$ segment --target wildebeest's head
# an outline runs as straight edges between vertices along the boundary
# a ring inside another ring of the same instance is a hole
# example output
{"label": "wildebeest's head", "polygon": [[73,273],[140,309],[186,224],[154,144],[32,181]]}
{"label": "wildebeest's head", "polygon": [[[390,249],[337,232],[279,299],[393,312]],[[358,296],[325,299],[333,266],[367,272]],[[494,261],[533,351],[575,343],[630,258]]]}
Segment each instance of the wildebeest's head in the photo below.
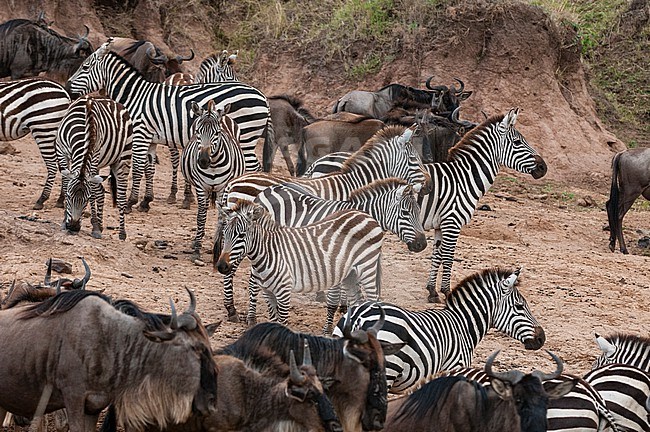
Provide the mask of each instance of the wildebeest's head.
{"label": "wildebeest's head", "polygon": [[103,64],[104,60],[107,58],[113,38],[110,38],[90,55],[86,59],[72,76],[68,80],[66,84],[67,91],[73,96],[83,95],[97,91],[105,87],[107,83],[107,71]]}
{"label": "wildebeest's head", "polygon": [[442,85],[431,86],[431,81],[434,77],[432,76],[426,80],[426,87],[434,92],[431,104],[431,109],[437,114],[448,115],[458,108],[461,102],[467,99],[472,93],[472,91],[464,91],[464,82],[457,78],[453,78],[459,83],[460,87],[456,89],[455,85],[449,87]]}

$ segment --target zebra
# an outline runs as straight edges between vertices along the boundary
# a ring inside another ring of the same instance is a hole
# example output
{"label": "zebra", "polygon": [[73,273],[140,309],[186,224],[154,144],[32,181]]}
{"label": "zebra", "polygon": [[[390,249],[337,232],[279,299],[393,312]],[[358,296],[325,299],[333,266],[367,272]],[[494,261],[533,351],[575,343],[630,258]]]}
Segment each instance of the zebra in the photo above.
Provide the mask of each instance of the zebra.
{"label": "zebra", "polygon": [[[527,142],[523,135],[514,127],[519,112],[519,108],[513,108],[504,115],[493,116],[469,132],[450,150],[447,162],[424,164],[433,182],[431,193],[420,196],[421,220],[426,230],[433,229],[435,233],[431,268],[427,284],[429,302],[437,303],[441,301],[436,289],[438,272],[442,264],[441,292],[446,295],[450,289],[452,264],[458,238],[462,227],[470,221],[479,200],[491,187],[502,165],[520,172],[529,174],[536,180],[546,175],[547,167],[545,161]],[[326,159],[326,169],[331,171],[333,161],[332,157]],[[311,172],[319,171],[318,166],[313,166]]]}
{"label": "zebra", "polygon": [[[285,183],[270,187],[263,191],[254,201],[267,209],[277,223],[283,226],[299,227],[315,223],[336,212],[347,209],[354,209],[366,212],[376,219],[382,228],[398,235],[412,252],[421,252],[426,246],[426,237],[418,218],[419,210],[413,189],[406,181],[395,178],[374,181],[366,186],[351,192],[348,199],[339,201],[325,200],[312,194],[297,184]],[[243,258],[243,251],[233,249],[230,255],[230,270],[224,278],[224,300],[230,321],[237,322],[239,319],[234,305],[233,294],[233,281],[234,275]],[[217,263],[219,255],[215,255],[212,263]],[[248,321],[249,326],[256,323]]]}
{"label": "zebra", "polygon": [[631,334],[616,333],[605,337],[595,333],[596,342],[602,352],[593,365],[593,369],[607,364],[614,363],[622,363],[631,365],[650,373],[650,338]]}
{"label": "zebra", "polygon": [[[347,161],[339,175],[314,180],[259,173],[246,174],[231,181],[226,187],[221,205],[230,208],[236,204],[238,200],[253,201],[265,188],[286,182],[296,182],[310,193],[327,200],[347,200],[351,192],[379,179],[394,177],[403,179],[414,185],[413,190],[417,192],[429,191],[430,183],[419,156],[410,143],[413,130],[399,126],[391,126],[381,130]],[[230,320],[238,320],[232,297],[232,275],[227,275],[224,284],[224,302]],[[221,253],[221,226],[217,225],[213,254],[217,258]],[[235,250],[232,255],[241,256],[241,250]],[[234,263],[234,269],[239,263]]]}
{"label": "zebra", "polygon": [[126,193],[132,153],[133,127],[130,115],[123,105],[108,98],[101,97],[85,96],[73,102],[62,120],[56,136],[56,148],[61,174],[66,180],[64,228],[72,232],[79,232],[83,209],[89,200],[91,209],[92,236],[100,239],[103,228],[104,189],[101,184],[103,179],[99,174],[99,169],[109,166],[111,173],[111,188],[114,204],[117,204],[119,212],[119,239],[126,240],[125,220],[126,202]]}
{"label": "zebra", "polygon": [[345,289],[348,297],[353,303],[365,298],[378,300],[381,289],[381,249],[384,232],[374,218],[359,210],[346,210],[335,213],[317,223],[301,227],[284,227],[278,224],[261,205],[241,200],[233,209],[222,209],[224,246],[217,262],[217,269],[224,274],[229,270],[229,255],[235,244],[240,243],[251,262],[253,283],[249,288],[249,300],[248,321],[252,322],[256,314],[257,293],[261,287],[267,303],[270,319],[285,325],[287,321],[291,291],[306,293],[327,290],[327,319],[323,332],[327,335],[331,334],[334,314],[340,302],[341,289]]}
{"label": "zebra", "polygon": [[205,109],[201,109],[196,102],[192,101],[192,109],[197,116],[192,125],[192,137],[182,153],[181,170],[186,181],[195,187],[198,200],[197,223],[197,228],[193,245],[195,259],[200,258],[200,251],[205,229],[208,201],[214,204],[220,197],[226,182],[244,173],[246,167],[244,155],[239,144],[240,130],[238,124],[227,115],[231,105],[226,105],[223,110],[216,108],[215,101],[209,100]]}
{"label": "zebra", "polygon": [[[111,38],[88,57],[66,85],[72,94],[84,94],[106,88],[107,95],[126,106],[134,120],[133,185],[129,199],[129,206],[138,201],[139,185],[144,170],[146,175],[146,194],[138,209],[147,212],[153,195],[154,158],[157,144],[163,143],[172,148],[181,148],[190,140],[191,109],[190,102],[195,101],[201,106],[212,98],[220,109],[226,104],[231,104],[229,116],[238,123],[241,131],[240,144],[246,158],[247,171],[260,171],[260,165],[255,154],[255,142],[263,134],[270,117],[267,99],[258,89],[241,83],[215,83],[174,86],[147,82],[140,73],[118,55],[108,49]],[[177,188],[175,182],[178,160],[173,161],[172,194]]]}
{"label": "zebra", "polygon": [[650,432],[650,423],[646,406],[650,396],[650,375],[645,371],[634,366],[614,363],[601,366],[585,374],[584,379],[603,397],[617,424],[630,430]]}
{"label": "zebra", "polygon": [[178,72],[171,75],[164,80],[162,84],[171,85],[189,85],[195,83],[195,76],[190,73]]}
{"label": "zebra", "polygon": [[229,55],[228,50],[224,50],[220,53],[216,53],[204,59],[201,64],[198,72],[195,78],[195,83],[232,82],[239,82],[233,67],[238,55],[238,50]]}
{"label": "zebra", "polygon": [[[547,430],[554,432],[599,432],[606,431],[617,432],[623,430],[618,425],[613,414],[608,408],[605,400],[591,384],[584,379],[570,374],[559,374],[559,376],[544,382],[544,387],[553,387],[558,388],[562,386],[569,391],[560,398],[554,398],[549,401],[547,413]],[[482,369],[474,368],[453,368],[423,379],[417,386],[421,386],[433,377],[442,376],[464,376],[483,385],[491,385],[491,379]]]}
{"label": "zebra", "polygon": [[[545,341],[544,331],[533,315],[524,297],[515,286],[519,277],[520,271],[490,268],[468,276],[452,290],[443,309],[431,309],[419,312],[412,312],[391,304],[380,303],[386,314],[386,322],[377,336],[381,342],[402,343],[406,345],[395,355],[386,357],[386,373],[389,389],[394,393],[401,392],[413,386],[423,378],[437,372],[455,367],[466,367],[470,365],[474,349],[492,327],[522,342],[526,349],[535,350],[541,348]],[[354,328],[366,328],[378,320],[377,303],[367,302],[361,305],[348,309],[348,314],[338,322],[334,335],[340,336],[342,328],[351,321]]]}
{"label": "zebra", "polygon": [[[49,198],[58,169],[57,165],[55,145],[56,131],[70,104],[70,97],[64,88],[56,82],[39,78],[31,78],[14,81],[0,82],[0,141],[13,141],[31,133],[38,146],[47,169],[47,176],[43,190],[33,207],[36,211],[42,209],[45,201]],[[63,207],[64,192],[62,187],[56,206]]]}

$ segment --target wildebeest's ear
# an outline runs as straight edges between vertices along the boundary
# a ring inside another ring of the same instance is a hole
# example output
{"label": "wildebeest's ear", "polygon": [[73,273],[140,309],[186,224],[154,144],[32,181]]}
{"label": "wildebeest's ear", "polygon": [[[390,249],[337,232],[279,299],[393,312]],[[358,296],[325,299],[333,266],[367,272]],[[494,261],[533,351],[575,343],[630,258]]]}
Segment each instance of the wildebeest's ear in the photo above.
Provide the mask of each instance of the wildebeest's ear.
{"label": "wildebeest's ear", "polygon": [[319,380],[324,390],[328,390],[331,386],[337,382],[337,380],[333,377],[328,376],[324,377],[318,376]]}
{"label": "wildebeest's ear", "polygon": [[494,390],[501,399],[505,400],[512,399],[513,395],[512,394],[512,389],[510,385],[505,382],[501,380],[496,378],[491,378],[491,385]]}
{"label": "wildebeest's ear", "polygon": [[384,356],[392,355],[395,354],[400,351],[403,347],[407,345],[405,342],[401,343],[394,343],[380,342],[383,352]]}
{"label": "wildebeest's ear", "polygon": [[574,377],[573,379],[565,381],[559,383],[547,382],[543,383],[543,386],[548,395],[550,399],[557,399],[562,397],[569,393],[574,388],[577,383],[578,379]]}
{"label": "wildebeest's ear", "polygon": [[220,326],[222,322],[220,319],[218,322],[209,324],[205,326],[206,331],[210,337],[213,336],[219,326]]}
{"label": "wildebeest's ear", "polygon": [[472,95],[473,91],[462,91],[458,96],[458,102],[463,101],[467,99]]}

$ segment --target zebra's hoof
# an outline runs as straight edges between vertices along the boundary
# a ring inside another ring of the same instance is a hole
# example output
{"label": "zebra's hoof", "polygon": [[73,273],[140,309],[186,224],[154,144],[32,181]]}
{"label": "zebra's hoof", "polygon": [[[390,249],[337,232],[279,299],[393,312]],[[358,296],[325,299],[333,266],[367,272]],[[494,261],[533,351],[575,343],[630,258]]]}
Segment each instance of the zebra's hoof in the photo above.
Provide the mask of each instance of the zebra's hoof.
{"label": "zebra's hoof", "polygon": [[119,239],[123,241],[124,239],[125,241],[127,237],[126,233],[119,233]]}
{"label": "zebra's hoof", "polygon": [[183,209],[187,210],[191,208],[191,201],[184,200],[181,206],[181,209]]}
{"label": "zebra's hoof", "polygon": [[166,200],[167,204],[175,204],[176,202],[176,196],[170,194]]}
{"label": "zebra's hoof", "polygon": [[55,207],[58,208],[64,208],[64,203],[62,201],[58,201],[55,203]]}
{"label": "zebra's hoof", "polygon": [[256,325],[257,324],[257,320],[255,319],[248,319],[247,322],[248,327],[252,327]]}
{"label": "zebra's hoof", "polygon": [[227,319],[229,322],[238,323],[240,322],[240,320],[237,312],[235,311],[228,313],[228,317]]}
{"label": "zebra's hoof", "polygon": [[428,297],[428,302],[431,303],[435,303],[439,304],[443,303],[442,299],[441,298],[436,291],[435,293],[430,293]]}
{"label": "zebra's hoof", "polygon": [[148,202],[141,202],[137,209],[140,212],[148,212],[150,209]]}
{"label": "zebra's hoof", "polygon": [[38,202],[38,201],[34,204],[33,209],[36,210],[40,210],[44,208],[44,204],[42,202]]}
{"label": "zebra's hoof", "polygon": [[102,233],[99,231],[92,231],[91,235],[93,238],[100,239],[102,238]]}

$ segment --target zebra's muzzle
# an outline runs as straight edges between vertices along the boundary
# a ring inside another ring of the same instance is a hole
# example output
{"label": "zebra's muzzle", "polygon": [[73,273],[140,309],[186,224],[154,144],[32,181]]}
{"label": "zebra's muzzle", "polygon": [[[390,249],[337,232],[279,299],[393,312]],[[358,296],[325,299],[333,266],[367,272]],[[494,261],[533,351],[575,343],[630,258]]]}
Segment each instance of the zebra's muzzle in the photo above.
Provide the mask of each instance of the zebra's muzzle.
{"label": "zebra's muzzle", "polygon": [[415,239],[408,243],[407,244],[409,251],[414,252],[419,252],[423,251],[426,247],[427,245],[427,241],[426,236],[424,233],[420,233],[415,236]]}
{"label": "zebra's muzzle", "polygon": [[218,261],[217,262],[216,267],[219,272],[225,275],[229,273],[231,269],[230,261],[230,257],[228,253],[225,253],[220,256]]}
{"label": "zebra's muzzle", "polygon": [[547,171],[547,166],[545,162],[541,156],[535,154],[534,158],[536,165],[530,172],[530,174],[534,179],[538,179],[546,175]]}
{"label": "zebra's muzzle", "polygon": [[530,350],[535,350],[540,349],[544,345],[545,341],[545,332],[541,326],[534,327],[534,332],[533,337],[526,340],[524,342],[525,349]]}
{"label": "zebra's muzzle", "polygon": [[73,222],[66,222],[65,227],[70,233],[77,234],[80,230],[81,225],[80,221],[77,221]]}

